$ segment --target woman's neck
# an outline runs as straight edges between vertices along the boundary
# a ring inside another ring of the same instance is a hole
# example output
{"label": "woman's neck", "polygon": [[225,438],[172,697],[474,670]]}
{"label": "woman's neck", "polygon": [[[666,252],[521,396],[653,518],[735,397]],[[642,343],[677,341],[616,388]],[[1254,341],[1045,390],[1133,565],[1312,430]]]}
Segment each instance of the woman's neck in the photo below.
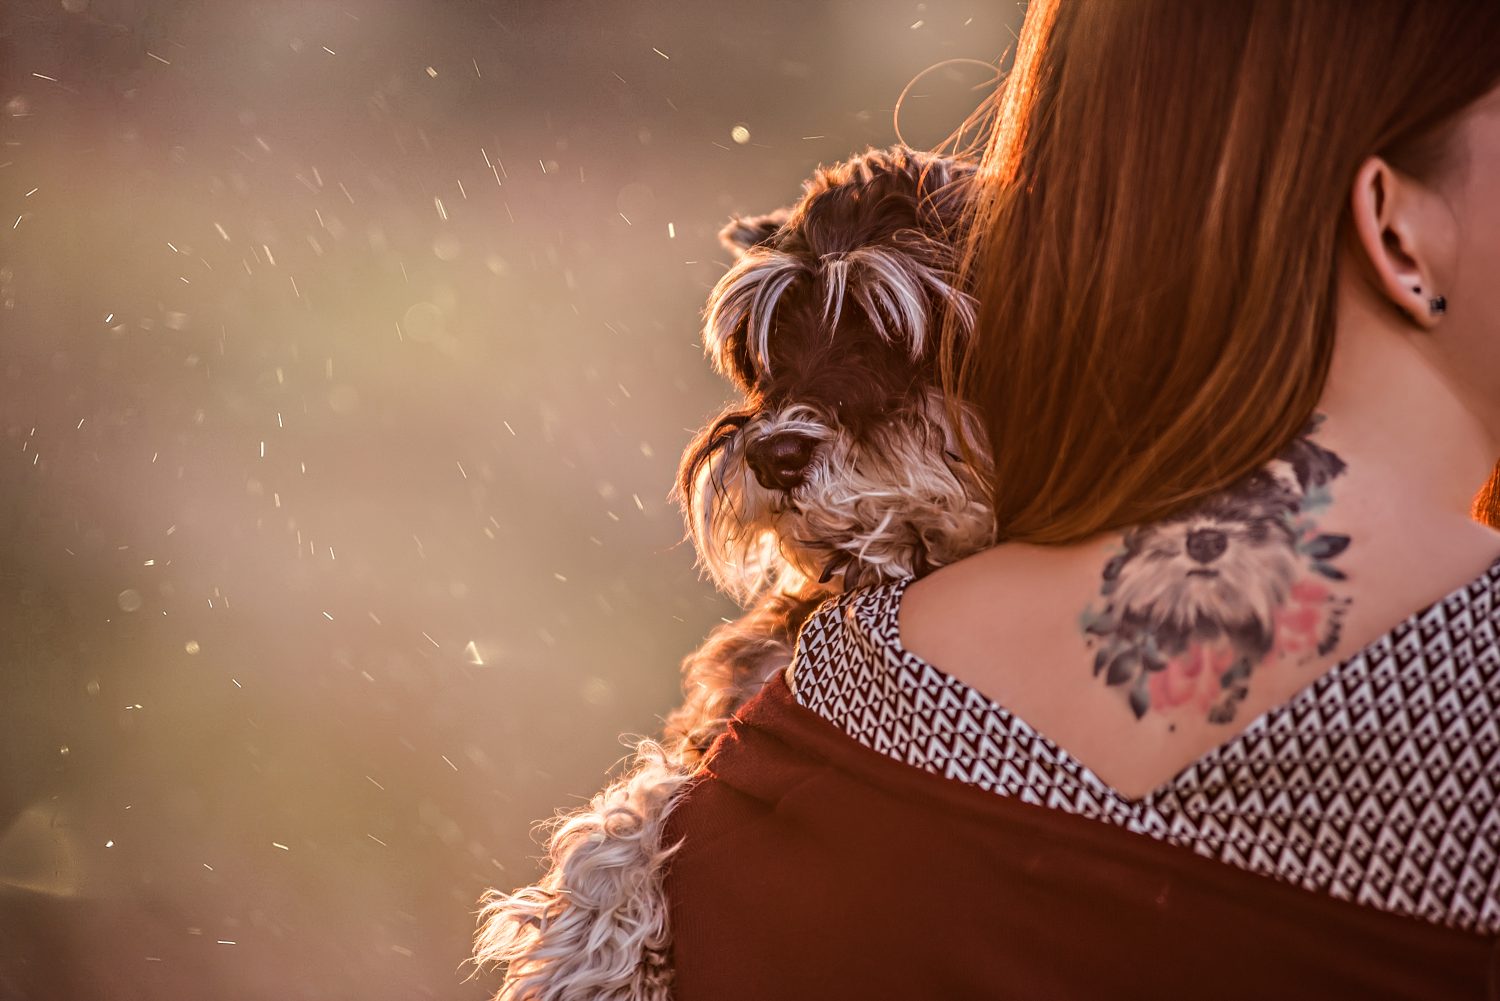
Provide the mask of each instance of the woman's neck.
{"label": "woman's neck", "polygon": [[1347,512],[1378,524],[1394,519],[1388,530],[1421,531],[1423,524],[1443,528],[1459,522],[1470,524],[1473,499],[1494,471],[1500,445],[1478,416],[1466,407],[1423,338],[1436,336],[1408,326],[1369,300],[1367,292],[1347,287],[1340,294],[1337,341],[1326,386],[1317,410],[1326,417],[1317,440],[1341,455],[1361,482],[1362,496],[1345,496],[1339,505]]}

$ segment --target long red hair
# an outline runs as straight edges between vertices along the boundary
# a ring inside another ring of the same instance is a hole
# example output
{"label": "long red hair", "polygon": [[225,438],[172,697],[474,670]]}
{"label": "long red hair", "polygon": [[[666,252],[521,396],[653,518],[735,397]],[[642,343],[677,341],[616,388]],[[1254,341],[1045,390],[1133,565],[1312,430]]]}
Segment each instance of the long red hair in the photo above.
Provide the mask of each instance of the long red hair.
{"label": "long red hair", "polygon": [[[1337,249],[1349,236],[1348,199],[1356,169],[1372,153],[1418,179],[1435,179],[1449,168],[1447,139],[1454,116],[1500,83],[1500,4],[1429,0],[1031,0],[1009,74],[996,95],[995,121],[982,160],[962,268],[979,305],[976,335],[965,338],[954,323],[945,328],[940,362],[949,398],[976,404],[995,449],[991,490],[999,538],[1055,545],[1171,515],[1265,463],[1305,426],[1323,390],[1333,345]],[[1500,527],[1499,467],[1474,512]],[[975,444],[959,440],[966,457],[976,458]]]}

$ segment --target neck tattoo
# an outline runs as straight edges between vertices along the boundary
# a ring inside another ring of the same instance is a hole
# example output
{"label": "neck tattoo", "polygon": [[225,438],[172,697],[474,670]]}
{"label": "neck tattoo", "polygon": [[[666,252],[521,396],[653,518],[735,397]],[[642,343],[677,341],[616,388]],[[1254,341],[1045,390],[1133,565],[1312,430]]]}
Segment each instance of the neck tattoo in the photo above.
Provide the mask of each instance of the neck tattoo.
{"label": "neck tattoo", "polygon": [[1320,532],[1317,524],[1332,502],[1331,485],[1347,468],[1342,458],[1309,440],[1324,417],[1319,413],[1276,458],[1238,483],[1177,516],[1125,531],[1120,548],[1103,568],[1099,608],[1092,603],[1080,615],[1080,626],[1093,657],[1093,674],[1126,694],[1128,705],[1138,720],[1149,711],[1188,706],[1204,713],[1213,724],[1231,722],[1255,672],[1286,660],[1303,664],[1331,653],[1339,643],[1342,621],[1351,601],[1337,586],[1347,578],[1335,561],[1350,545],[1350,536]]}

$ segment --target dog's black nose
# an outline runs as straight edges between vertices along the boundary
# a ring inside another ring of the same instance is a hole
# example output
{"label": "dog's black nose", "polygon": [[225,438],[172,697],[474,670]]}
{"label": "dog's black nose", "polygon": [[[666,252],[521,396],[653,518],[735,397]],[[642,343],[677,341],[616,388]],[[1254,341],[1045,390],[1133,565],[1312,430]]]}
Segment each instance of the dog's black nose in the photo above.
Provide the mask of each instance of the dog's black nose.
{"label": "dog's black nose", "polygon": [[747,461],[760,484],[768,489],[789,490],[803,482],[817,440],[794,432],[781,432],[762,438],[748,448]]}
{"label": "dog's black nose", "polygon": [[1219,529],[1199,529],[1189,532],[1186,541],[1186,551],[1193,560],[1203,564],[1211,563],[1226,551],[1228,540],[1226,534]]}

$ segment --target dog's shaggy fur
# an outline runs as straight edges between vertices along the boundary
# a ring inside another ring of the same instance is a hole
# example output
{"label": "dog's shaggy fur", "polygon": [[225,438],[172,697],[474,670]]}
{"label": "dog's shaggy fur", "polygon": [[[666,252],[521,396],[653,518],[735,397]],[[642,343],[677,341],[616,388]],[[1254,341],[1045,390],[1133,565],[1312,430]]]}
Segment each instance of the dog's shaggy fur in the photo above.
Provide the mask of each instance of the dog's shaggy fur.
{"label": "dog's shaggy fur", "polygon": [[[955,283],[957,236],[973,164],[896,147],[872,151],[814,173],[797,204],[765,216],[734,219],[719,235],[737,259],[713,289],[704,312],[704,348],[718,370],[736,384],[744,398],[709,423],[686,448],[675,488],[701,567],[720,588],[750,608],[741,619],[719,626],[683,664],[685,702],[666,719],[665,741],[641,741],[625,774],[579,811],[560,817],[548,844],[548,871],[539,883],[510,894],[491,891],[483,901],[474,959],[507,967],[497,999],[663,1001],[670,995],[669,932],[661,882],[673,848],[661,836],[671,808],[731,716],[767,679],[790,663],[798,629],[817,604],[842,588],[922,574],[992,544],[994,523],[981,486],[988,470],[968,468],[959,457],[938,386],[935,334],[943,312],[950,309],[965,327],[973,321],[973,302]],[[983,441],[980,425],[967,414],[969,439]]]}

